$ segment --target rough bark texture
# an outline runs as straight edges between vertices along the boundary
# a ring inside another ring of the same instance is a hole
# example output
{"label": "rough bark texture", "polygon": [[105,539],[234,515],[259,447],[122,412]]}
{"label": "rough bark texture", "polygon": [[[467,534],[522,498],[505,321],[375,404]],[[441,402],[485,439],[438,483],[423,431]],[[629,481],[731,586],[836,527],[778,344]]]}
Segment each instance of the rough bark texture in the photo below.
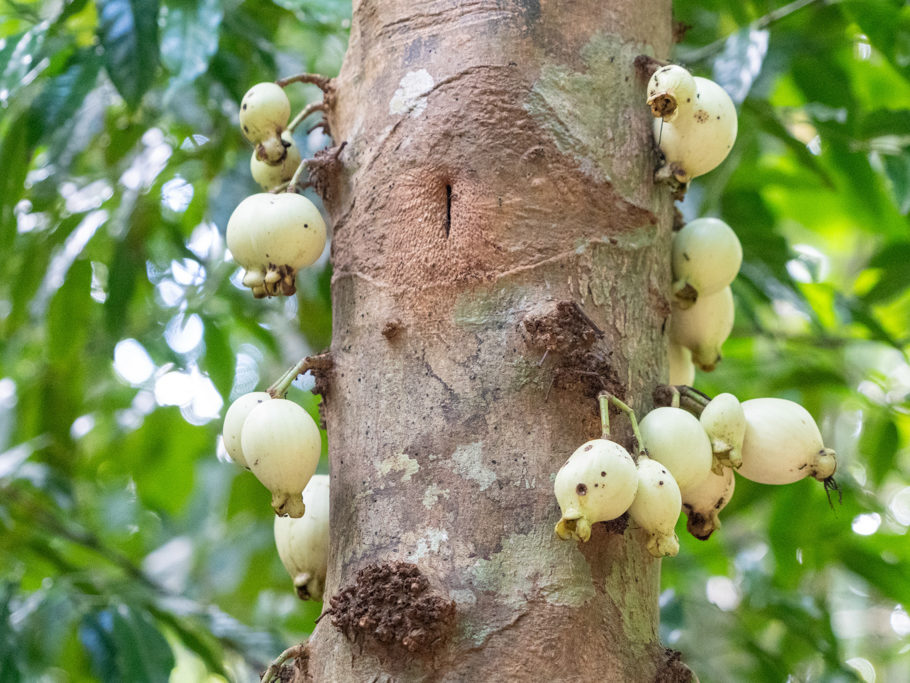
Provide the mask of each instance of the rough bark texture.
{"label": "rough bark texture", "polygon": [[[687,672],[657,641],[659,562],[650,557],[634,524],[597,525],[588,544],[560,541],[552,530],[560,515],[552,491],[553,475],[577,446],[598,434],[595,394],[605,385],[642,412],[651,407],[651,389],[663,379],[672,206],[667,190],[652,183],[656,160],[643,82],[633,64],[639,54],[668,57],[672,28],[669,0],[559,2],[544,0],[355,0],[350,44],[327,119],[336,142],[346,141],[340,168],[326,188],[326,204],[333,220],[333,375],[325,414],[330,441],[332,546],[326,594],[342,606],[319,622],[297,681],[619,681],[685,680]],[[415,577],[413,587],[396,579],[394,600],[357,582],[400,573]],[[444,621],[428,636],[407,590],[436,609]],[[617,417],[618,439],[630,446],[629,431]],[[379,635],[377,610],[389,612],[389,621]]]}

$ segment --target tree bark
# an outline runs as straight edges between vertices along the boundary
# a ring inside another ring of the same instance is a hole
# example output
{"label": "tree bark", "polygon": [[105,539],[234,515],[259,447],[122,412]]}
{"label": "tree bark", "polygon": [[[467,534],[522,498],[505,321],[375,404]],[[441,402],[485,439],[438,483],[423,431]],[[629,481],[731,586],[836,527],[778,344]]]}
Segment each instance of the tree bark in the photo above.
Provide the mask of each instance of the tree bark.
{"label": "tree bark", "polygon": [[[651,388],[665,379],[672,199],[652,180],[657,161],[643,80],[632,63],[640,53],[666,59],[671,45],[670,0],[557,0],[364,0],[355,3],[350,43],[327,118],[336,142],[346,141],[341,167],[324,188],[333,224],[333,373],[324,409],[331,448],[331,542],[326,609],[296,673],[299,681],[610,681],[687,680],[688,674],[658,641],[659,562],[646,552],[641,531],[626,523],[598,524],[588,544],[560,541],[552,531],[560,515],[551,486],[556,472],[575,448],[599,434],[595,394],[607,387],[642,413],[651,407]],[[616,437],[631,450],[631,433],[623,424]]]}

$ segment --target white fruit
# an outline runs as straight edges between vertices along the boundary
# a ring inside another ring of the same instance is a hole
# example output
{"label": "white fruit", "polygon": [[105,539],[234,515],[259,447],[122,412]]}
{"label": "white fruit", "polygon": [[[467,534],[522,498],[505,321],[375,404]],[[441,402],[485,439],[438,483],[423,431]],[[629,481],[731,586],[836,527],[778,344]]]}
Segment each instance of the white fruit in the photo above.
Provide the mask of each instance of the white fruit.
{"label": "white fruit", "polygon": [[321,438],[318,427],[306,411],[297,404],[285,399],[272,399],[253,408],[244,422],[241,432],[241,442],[243,453],[252,472],[272,493],[272,505],[277,515],[300,517],[305,513],[301,493],[316,470],[321,450]]}
{"label": "white fruit", "polygon": [[291,108],[290,103],[284,90],[275,83],[264,82],[255,85],[247,91],[241,101],[239,115],[241,128],[246,138],[253,143],[258,143],[267,139],[280,136],[289,121]]}
{"label": "white fruit", "polygon": [[266,392],[252,392],[244,395],[235,400],[228,409],[224,420],[222,436],[225,447],[232,460],[241,467],[250,469],[241,446],[241,433],[242,427],[251,410],[264,401],[271,400],[271,396]]}
{"label": "white fruit", "polygon": [[250,166],[252,177],[260,186],[263,190],[268,191],[290,180],[300,164],[302,159],[298,149],[290,134],[286,131],[281,137],[288,144],[284,158],[281,162],[275,165],[260,161],[255,152],[251,157]]}
{"label": "white fruit", "polygon": [[729,286],[716,293],[700,297],[690,308],[682,309],[674,305],[670,322],[670,341],[691,349],[692,359],[696,366],[705,371],[711,371],[721,359],[721,348],[732,330],[735,314],[732,292]]}
{"label": "white fruit", "polygon": [[679,516],[682,499],[679,487],[673,476],[664,465],[648,457],[640,456],[637,464],[638,474],[638,486],[636,496],[629,509],[629,514],[636,523],[649,533],[647,548],[654,557],[675,556],[679,552],[679,541],[674,529]]}
{"label": "white fruit", "polygon": [[626,512],[634,499],[638,484],[638,477],[635,464],[629,453],[617,443],[604,439],[595,439],[584,444],[573,453],[555,476],[554,491],[563,515],[555,528],[560,538],[587,541],[590,537],[592,523],[614,519]]}
{"label": "white fruit", "polygon": [[697,418],[683,409],[671,407],[659,407],[647,414],[639,424],[644,447],[649,457],[665,465],[670,471],[684,495],[687,489],[700,483],[710,472],[712,464],[712,453],[709,439]]}
{"label": "white fruit", "polygon": [[692,360],[691,351],[685,347],[671,342],[668,349],[669,363],[669,384],[674,385],[680,385],[693,386],[695,375],[695,366]]}
{"label": "white fruit", "polygon": [[729,468],[724,468],[720,474],[711,473],[698,485],[687,490],[683,496],[682,505],[688,519],[687,528],[692,535],[701,540],[705,540],[717,529],[722,525],[717,514],[730,502],[736,485],[733,470]]}
{"label": "white fruit", "polygon": [[654,134],[665,157],[667,169],[682,183],[711,171],[727,157],[735,141],[737,132],[737,114],[731,98],[719,85],[710,80],[693,76],[679,65],[669,65],[656,70],[648,84],[648,102],[655,117]]}
{"label": "white fruit", "polygon": [[302,494],[306,510],[304,516],[300,518],[275,516],[274,533],[277,550],[282,563],[293,581],[298,597],[303,600],[322,600],[325,584],[329,544],[329,477],[325,475],[313,475]]}
{"label": "white fruit", "polygon": [[785,484],[795,482],[809,475],[823,481],[832,476],[836,469],[836,453],[831,449],[825,448],[820,432],[813,418],[802,406],[789,400],[774,398],[760,398],[746,401],[742,403],[746,424],[742,453],[742,464],[738,471],[743,476],[753,481],[766,484]]}
{"label": "white fruit", "polygon": [[738,468],[742,461],[742,447],[746,426],[744,411],[738,399],[730,393],[722,393],[713,398],[704,409],[700,417],[700,421],[708,436],[710,441],[715,460],[714,471],[719,474],[721,466],[725,465],[729,467]]}
{"label": "white fruit", "polygon": [[289,295],[295,292],[296,271],[315,262],[324,250],[326,239],[326,226],[318,210],[310,200],[298,194],[284,192],[275,194],[259,193],[244,199],[233,212],[228,222],[226,240],[235,260],[249,272],[243,281],[258,296],[281,294]]}
{"label": "white fruit", "polygon": [[742,247],[735,233],[726,223],[716,218],[709,217],[692,220],[674,234],[672,248],[673,291],[677,304],[683,308],[691,306],[699,297],[715,293],[727,286],[735,279],[742,261]]}

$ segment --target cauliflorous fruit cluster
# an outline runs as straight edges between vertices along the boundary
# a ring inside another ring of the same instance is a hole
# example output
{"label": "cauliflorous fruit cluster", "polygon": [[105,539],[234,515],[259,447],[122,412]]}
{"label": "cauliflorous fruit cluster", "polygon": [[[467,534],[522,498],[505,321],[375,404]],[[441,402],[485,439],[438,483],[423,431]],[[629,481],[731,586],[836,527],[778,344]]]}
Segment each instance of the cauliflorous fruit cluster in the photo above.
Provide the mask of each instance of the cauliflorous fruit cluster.
{"label": "cauliflorous fruit cluster", "polygon": [[[695,400],[700,418],[679,407],[678,392],[673,405],[654,409],[636,426],[633,411],[613,397],[601,396],[601,414],[604,427],[603,438],[588,442],[576,450],[556,475],[554,491],[562,513],[555,532],[563,539],[589,540],[593,523],[612,520],[626,512],[647,535],[646,547],[654,557],[677,555],[679,546],[674,527],[682,509],[688,517],[687,530],[704,541],[720,526],[719,513],[729,502],[734,492],[734,469],[750,480],[767,484],[787,484],[809,476],[828,482],[836,470],[836,453],[824,446],[818,427],[806,410],[794,402],[775,398],[758,398],[741,403],[729,392],[709,400],[694,392],[687,396]],[[629,413],[640,450],[635,460],[621,445],[609,440],[608,401]]]}
{"label": "cauliflorous fruit cluster", "polygon": [[246,270],[242,281],[257,298],[295,294],[297,271],[314,263],[323,252],[326,241],[326,225],[318,209],[308,198],[298,194],[295,180],[304,165],[292,135],[294,126],[304,117],[300,116],[289,124],[291,109],[285,90],[277,83],[259,83],[250,88],[241,101],[239,118],[243,135],[256,146],[249,165],[254,179],[266,192],[245,198],[233,212],[227,226],[227,244],[236,261]]}

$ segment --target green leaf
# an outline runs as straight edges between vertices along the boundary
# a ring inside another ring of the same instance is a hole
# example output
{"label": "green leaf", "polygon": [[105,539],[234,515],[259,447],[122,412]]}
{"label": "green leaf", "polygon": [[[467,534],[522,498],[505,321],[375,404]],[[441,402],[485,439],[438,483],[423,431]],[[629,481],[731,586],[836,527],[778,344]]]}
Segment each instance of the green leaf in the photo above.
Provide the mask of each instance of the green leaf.
{"label": "green leaf", "polygon": [[105,610],[100,612],[87,614],[83,617],[79,629],[79,637],[82,644],[89,654],[94,674],[102,681],[106,683],[120,683],[120,673],[116,658],[116,645],[111,633],[113,617],[111,611]]}
{"label": "green leaf", "polygon": [[149,616],[126,605],[120,605],[113,613],[113,625],[112,636],[117,646],[117,656],[127,680],[137,683],[168,683],[170,672],[174,665],[174,655],[168,643]]}
{"label": "green leaf", "polygon": [[47,349],[49,356],[54,362],[81,356],[89,330],[89,323],[94,302],[90,295],[92,274],[90,261],[78,260],[70,267],[63,285],[52,298],[48,311],[47,323],[48,329]]}
{"label": "green leaf", "polygon": [[17,230],[17,222],[13,210],[24,192],[24,187],[32,152],[27,143],[29,123],[27,112],[14,119],[7,129],[0,145],[0,218],[0,249],[6,251],[12,246]]}
{"label": "green leaf", "polygon": [[98,36],[103,47],[106,67],[112,81],[129,106],[135,109],[139,104],[142,97],[154,81],[159,57],[157,16],[159,8],[158,0],[98,0],[99,21]]}
{"label": "green leaf", "polygon": [[102,62],[93,50],[84,50],[75,54],[64,72],[50,80],[33,102],[30,109],[29,146],[35,146],[43,138],[52,134],[71,119],[87,95],[94,87]]}
{"label": "green leaf", "polygon": [[876,486],[880,485],[893,468],[900,445],[900,439],[897,427],[888,412],[884,410],[879,410],[868,415],[864,422],[858,449],[868,467],[871,480]]}
{"label": "green leaf", "polygon": [[220,0],[199,0],[193,3],[186,0],[173,0],[167,3],[161,38],[161,55],[164,66],[174,75],[169,90],[172,92],[182,86],[193,81],[207,70],[210,60],[217,50],[218,46],[223,9]]}
{"label": "green leaf", "polygon": [[218,391],[225,397],[229,396],[235,373],[235,358],[229,342],[227,333],[213,318],[204,318],[204,333],[205,353],[200,364],[203,370],[207,372]]}

